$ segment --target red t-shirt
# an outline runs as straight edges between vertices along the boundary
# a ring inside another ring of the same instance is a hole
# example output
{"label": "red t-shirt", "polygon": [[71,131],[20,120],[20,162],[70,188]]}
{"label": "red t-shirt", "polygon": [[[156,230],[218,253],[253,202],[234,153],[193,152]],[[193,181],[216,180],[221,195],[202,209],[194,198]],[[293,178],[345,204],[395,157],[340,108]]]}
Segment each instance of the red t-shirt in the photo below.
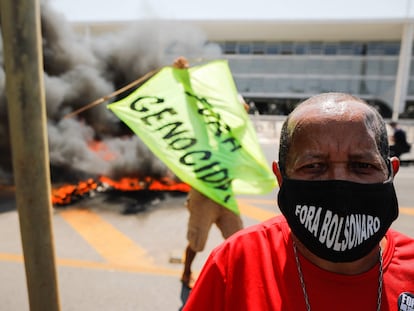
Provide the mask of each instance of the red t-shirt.
{"label": "red t-shirt", "polygon": [[[306,310],[304,297],[295,261],[290,230],[284,217],[278,216],[258,225],[247,228],[233,235],[211,253],[193,289],[183,311],[254,310],[291,311]],[[307,260],[298,253],[311,308],[316,311],[327,310],[343,311],[356,310],[377,310],[377,303],[379,279],[379,263],[368,271],[358,275],[340,275],[323,270]],[[383,253],[383,279],[382,310],[398,310],[397,301],[400,294],[404,292],[414,293],[414,239],[390,229],[386,235],[388,243]]]}

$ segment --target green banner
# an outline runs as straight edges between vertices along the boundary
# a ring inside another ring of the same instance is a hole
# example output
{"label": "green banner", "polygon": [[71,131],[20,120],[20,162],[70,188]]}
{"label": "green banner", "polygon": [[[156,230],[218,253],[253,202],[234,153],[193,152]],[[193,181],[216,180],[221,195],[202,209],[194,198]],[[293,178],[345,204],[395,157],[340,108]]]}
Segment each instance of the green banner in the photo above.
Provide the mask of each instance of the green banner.
{"label": "green banner", "polygon": [[270,192],[278,185],[258,142],[254,127],[242,105],[227,62],[223,60],[216,60],[203,65],[182,69],[165,67],[131,94],[121,100],[107,106],[137,134],[153,153],[171,169],[180,179],[220,204],[239,214],[235,194],[261,194]]}

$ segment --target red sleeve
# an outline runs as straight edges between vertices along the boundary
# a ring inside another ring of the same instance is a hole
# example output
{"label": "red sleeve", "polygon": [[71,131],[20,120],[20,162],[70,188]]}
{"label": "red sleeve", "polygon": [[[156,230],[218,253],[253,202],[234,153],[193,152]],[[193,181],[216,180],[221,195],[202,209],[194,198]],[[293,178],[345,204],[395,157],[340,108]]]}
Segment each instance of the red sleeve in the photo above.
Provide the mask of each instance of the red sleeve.
{"label": "red sleeve", "polygon": [[191,292],[183,310],[184,311],[210,311],[212,310],[217,311],[224,310],[225,281],[214,259],[214,253],[209,256]]}

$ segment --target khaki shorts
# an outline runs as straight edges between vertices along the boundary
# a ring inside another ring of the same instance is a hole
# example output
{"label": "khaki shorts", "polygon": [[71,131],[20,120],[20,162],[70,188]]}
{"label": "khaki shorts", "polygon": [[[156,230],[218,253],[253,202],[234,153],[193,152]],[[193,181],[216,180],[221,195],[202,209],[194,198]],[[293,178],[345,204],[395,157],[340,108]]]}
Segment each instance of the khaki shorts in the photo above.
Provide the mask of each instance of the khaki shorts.
{"label": "khaki shorts", "polygon": [[243,224],[240,216],[210,199],[194,189],[191,189],[188,195],[187,203],[186,205],[190,214],[188,225],[187,237],[190,246],[195,252],[199,252],[204,249],[212,224],[215,223],[221,232],[223,237],[225,239],[237,231],[243,228]]}

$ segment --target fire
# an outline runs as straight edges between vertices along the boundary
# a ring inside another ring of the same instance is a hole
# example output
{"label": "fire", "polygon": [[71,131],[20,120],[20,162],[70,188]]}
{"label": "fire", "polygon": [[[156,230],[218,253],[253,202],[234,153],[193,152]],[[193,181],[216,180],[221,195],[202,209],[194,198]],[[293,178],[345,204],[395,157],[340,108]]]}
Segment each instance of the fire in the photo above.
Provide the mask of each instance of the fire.
{"label": "fire", "polygon": [[[134,191],[170,191],[187,193],[190,189],[190,186],[185,183],[177,181],[171,177],[163,177],[159,179],[152,177],[139,178],[137,177],[125,177],[115,180],[107,176],[101,176],[95,179],[91,178],[77,183],[78,184],[68,184],[52,189],[52,205],[65,205],[72,204],[84,198],[93,196],[98,193],[113,191],[128,192],[130,193]],[[88,147],[104,160],[109,161],[114,160],[117,156],[103,141],[93,140],[93,141],[88,142]]]}
{"label": "fire", "polygon": [[69,184],[61,186],[62,187],[52,189],[52,205],[65,205],[73,203],[89,195],[89,196],[98,188],[98,184],[94,179],[89,179],[85,181],[81,181],[77,184]]}
{"label": "fire", "polygon": [[190,188],[187,184],[181,182],[177,182],[167,177],[164,177],[159,180],[155,179],[151,177],[147,177],[143,179],[126,177],[122,178],[117,181],[105,176],[101,176],[99,179],[101,183],[106,184],[117,190],[126,191],[153,190],[151,191],[173,191],[188,192]]}
{"label": "fire", "polygon": [[186,193],[190,190],[190,186],[185,183],[176,181],[167,177],[164,177],[158,180],[151,177],[147,177],[142,179],[130,177],[124,177],[118,180],[112,179],[106,176],[102,176],[95,180],[91,178],[87,180],[78,182],[77,184],[72,184],[64,185],[60,187],[52,189],[52,205],[65,205],[72,204],[86,197],[91,197],[100,192],[106,192],[112,190],[116,190],[126,192],[147,190],[152,191],[167,191],[182,192]]}
{"label": "fire", "polygon": [[96,153],[103,159],[107,161],[110,161],[115,159],[116,158],[116,154],[112,152],[104,142],[96,140],[95,140],[88,142],[88,147]]}

